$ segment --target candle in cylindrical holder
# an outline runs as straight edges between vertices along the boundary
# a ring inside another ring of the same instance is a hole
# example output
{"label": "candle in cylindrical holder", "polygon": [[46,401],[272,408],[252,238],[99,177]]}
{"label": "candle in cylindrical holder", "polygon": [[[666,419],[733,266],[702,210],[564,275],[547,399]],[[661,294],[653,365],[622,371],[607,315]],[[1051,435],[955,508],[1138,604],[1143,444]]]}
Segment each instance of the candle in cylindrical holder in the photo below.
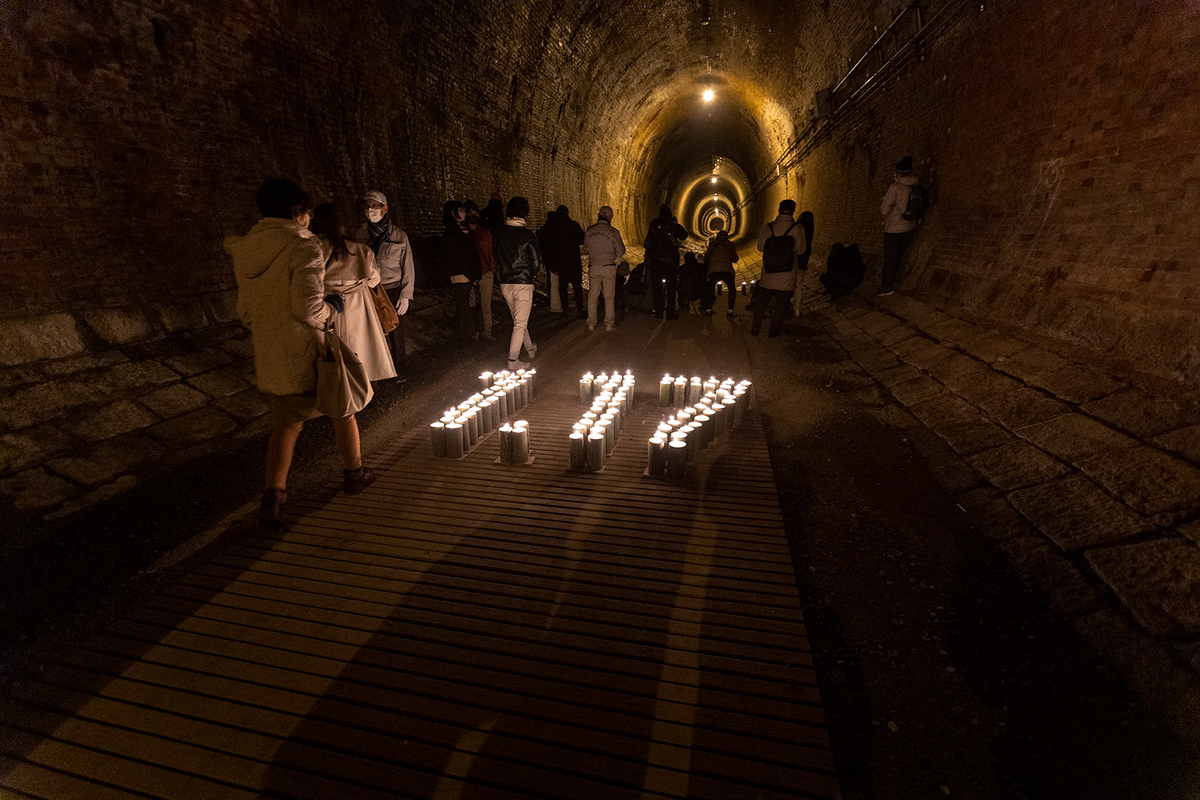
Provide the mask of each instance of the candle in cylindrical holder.
{"label": "candle in cylindrical holder", "polygon": [[598,472],[603,468],[605,460],[605,437],[603,432],[594,430],[588,435],[586,443],[586,454],[587,458],[586,469],[592,472]]}
{"label": "candle in cylindrical holder", "polygon": [[680,428],[677,432],[686,434],[687,450],[687,456],[689,461],[693,461],[701,448],[700,435],[695,425],[689,424]]}
{"label": "candle in cylindrical holder", "polygon": [[529,454],[529,431],[527,425],[518,423],[514,428],[512,434],[512,463],[516,465],[522,465],[528,462]]}
{"label": "candle in cylindrical holder", "polygon": [[456,422],[452,422],[444,426],[446,451],[446,457],[454,459],[461,458],[464,453],[464,445],[462,425]]}
{"label": "candle in cylindrical holder", "polygon": [[687,446],[685,442],[680,440],[672,440],[669,444],[667,450],[667,476],[673,480],[682,480],[686,476],[687,454],[686,456]]}
{"label": "candle in cylindrical holder", "polygon": [[722,435],[728,430],[727,408],[723,403],[717,403],[713,405],[713,413],[714,435]]}
{"label": "candle in cylindrical holder", "polygon": [[678,408],[687,405],[686,396],[688,383],[686,378],[681,376],[675,379],[673,386],[672,404]]}
{"label": "candle in cylindrical holder", "polygon": [[477,443],[480,435],[478,415],[473,409],[464,413],[462,419],[466,420],[469,447],[473,448]]}
{"label": "candle in cylindrical holder", "polygon": [[609,407],[606,413],[610,414],[612,418],[616,436],[620,435],[623,424],[624,418],[621,412],[619,405],[614,404]]}
{"label": "candle in cylindrical holder", "polygon": [[647,446],[648,472],[651,477],[663,477],[666,467],[666,440],[657,436],[648,440]]}
{"label": "candle in cylindrical holder", "polygon": [[446,453],[446,439],[445,424],[439,421],[436,421],[430,424],[432,450],[433,456],[438,458],[445,457]]}
{"label": "candle in cylindrical holder", "polygon": [[485,371],[479,377],[480,383],[482,389],[487,389],[491,387],[492,383],[493,373]]}
{"label": "candle in cylindrical holder", "polygon": [[580,379],[579,386],[579,390],[580,404],[586,407],[591,403],[593,388],[594,377],[591,373],[587,373]]}
{"label": "candle in cylindrical holder", "polygon": [[583,471],[586,467],[586,443],[585,434],[575,429],[569,437],[569,465],[571,470],[578,471]]}
{"label": "candle in cylindrical holder", "polygon": [[511,465],[513,461],[513,425],[506,424],[499,427],[500,463],[504,465]]}
{"label": "candle in cylindrical holder", "polygon": [[700,435],[700,439],[701,449],[706,447],[713,441],[713,430],[714,426],[710,423],[710,417],[703,414],[699,414],[693,419],[693,424],[698,426],[698,431]]}
{"label": "candle in cylindrical holder", "polygon": [[596,427],[600,429],[605,438],[605,445],[606,455],[611,452],[615,444],[615,430],[611,423],[611,419],[605,419],[603,416]]}
{"label": "candle in cylindrical holder", "polygon": [[705,393],[714,392],[718,385],[718,383],[715,377],[711,377],[703,383],[703,389]]}
{"label": "candle in cylindrical holder", "polygon": [[516,393],[515,383],[510,382],[504,386],[504,390],[506,419],[514,416],[519,408]]}
{"label": "candle in cylindrical holder", "polygon": [[687,389],[687,404],[693,404],[699,401],[702,395],[703,391],[702,383],[699,377],[693,377],[689,383]]}

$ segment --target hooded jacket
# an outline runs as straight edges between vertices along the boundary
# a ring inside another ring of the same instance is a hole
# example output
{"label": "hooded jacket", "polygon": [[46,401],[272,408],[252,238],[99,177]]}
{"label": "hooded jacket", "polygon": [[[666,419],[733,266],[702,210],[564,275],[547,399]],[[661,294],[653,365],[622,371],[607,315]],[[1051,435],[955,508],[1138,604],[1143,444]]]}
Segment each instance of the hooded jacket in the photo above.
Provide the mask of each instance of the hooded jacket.
{"label": "hooded jacket", "polygon": [[902,215],[906,209],[911,191],[911,187],[920,182],[914,175],[909,174],[896,177],[886,193],[881,204],[880,213],[885,219],[885,233],[903,233],[912,230],[916,225],[915,221],[903,219]]}
{"label": "hooded jacket", "polygon": [[319,344],[323,342],[322,330],[336,312],[324,301],[324,259],[320,243],[309,231],[290,219],[263,218],[244,237],[228,237],[223,246],[232,257],[238,288],[238,315],[251,332],[254,351],[257,386],[265,393],[279,395],[306,394],[316,390],[315,365]]}

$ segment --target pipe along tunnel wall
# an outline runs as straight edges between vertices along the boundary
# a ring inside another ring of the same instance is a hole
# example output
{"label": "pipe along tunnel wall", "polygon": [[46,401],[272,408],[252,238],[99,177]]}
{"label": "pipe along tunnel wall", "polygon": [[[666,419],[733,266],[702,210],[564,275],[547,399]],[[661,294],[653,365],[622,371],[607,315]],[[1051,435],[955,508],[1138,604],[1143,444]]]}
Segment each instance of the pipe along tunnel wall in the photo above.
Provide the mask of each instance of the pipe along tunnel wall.
{"label": "pipe along tunnel wall", "polygon": [[[1200,196],[1197,5],[1186,0],[1145,3],[1087,0],[1041,5],[1005,0],[974,4],[935,0],[923,4],[924,19],[946,21],[877,92],[824,118],[814,96],[837,82],[904,5],[893,1],[805,0],[707,3],[708,25],[691,0],[508,2],[287,3],[60,1],[3,4],[0,144],[0,276],[0,487],[6,515],[67,514],[118,494],[141,476],[260,420],[246,338],[235,319],[233,275],[221,239],[251,227],[255,189],[267,174],[288,174],[319,200],[351,201],[368,187],[384,190],[401,225],[416,236],[435,234],[445,198],[527,195],[536,225],[560,202],[585,223],[607,202],[627,240],[638,242],[663,201],[693,230],[707,227],[720,207],[745,252],[781,198],[792,197],[816,216],[814,274],[834,241],[857,241],[876,272],[882,244],[877,209],[895,160],[911,154],[935,201],[908,257],[903,291],[1078,344],[1193,386],[1200,377],[1198,304]],[[436,314],[417,311],[411,337],[417,348],[443,336]]]}

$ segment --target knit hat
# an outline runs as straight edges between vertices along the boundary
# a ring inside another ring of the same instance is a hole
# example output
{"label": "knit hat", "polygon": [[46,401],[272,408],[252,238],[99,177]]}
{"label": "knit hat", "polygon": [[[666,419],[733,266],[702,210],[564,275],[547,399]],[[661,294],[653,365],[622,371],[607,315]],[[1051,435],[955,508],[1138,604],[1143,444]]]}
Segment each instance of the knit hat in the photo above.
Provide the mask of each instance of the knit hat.
{"label": "knit hat", "polygon": [[367,203],[374,202],[384,206],[388,205],[386,197],[383,193],[377,190],[368,191],[363,197],[362,200]]}
{"label": "knit hat", "polygon": [[600,208],[598,214],[598,218],[611,221],[613,214],[613,209],[609,206],[605,205]]}
{"label": "knit hat", "polygon": [[913,161],[911,156],[905,156],[895,165],[895,172],[902,175],[910,174],[913,170]]}

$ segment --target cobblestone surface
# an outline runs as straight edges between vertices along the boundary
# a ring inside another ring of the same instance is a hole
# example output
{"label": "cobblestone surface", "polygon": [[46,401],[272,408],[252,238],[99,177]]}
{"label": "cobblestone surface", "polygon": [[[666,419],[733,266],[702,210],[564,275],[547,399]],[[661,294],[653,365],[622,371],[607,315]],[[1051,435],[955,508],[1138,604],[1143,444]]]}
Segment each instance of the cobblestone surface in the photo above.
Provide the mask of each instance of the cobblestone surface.
{"label": "cobblestone surface", "polygon": [[1195,391],[1113,366],[1110,374],[1103,358],[1012,330],[994,330],[932,308],[911,297],[872,298],[860,292],[831,304],[818,296],[809,305],[826,330],[924,429],[907,430],[938,481],[953,492],[981,535],[995,542],[1016,570],[1027,578],[1059,613],[1075,620],[1076,631],[1126,672],[1132,683],[1150,695],[1175,697],[1183,705],[1167,710],[1178,718],[1200,713],[1200,442],[1200,402]]}

